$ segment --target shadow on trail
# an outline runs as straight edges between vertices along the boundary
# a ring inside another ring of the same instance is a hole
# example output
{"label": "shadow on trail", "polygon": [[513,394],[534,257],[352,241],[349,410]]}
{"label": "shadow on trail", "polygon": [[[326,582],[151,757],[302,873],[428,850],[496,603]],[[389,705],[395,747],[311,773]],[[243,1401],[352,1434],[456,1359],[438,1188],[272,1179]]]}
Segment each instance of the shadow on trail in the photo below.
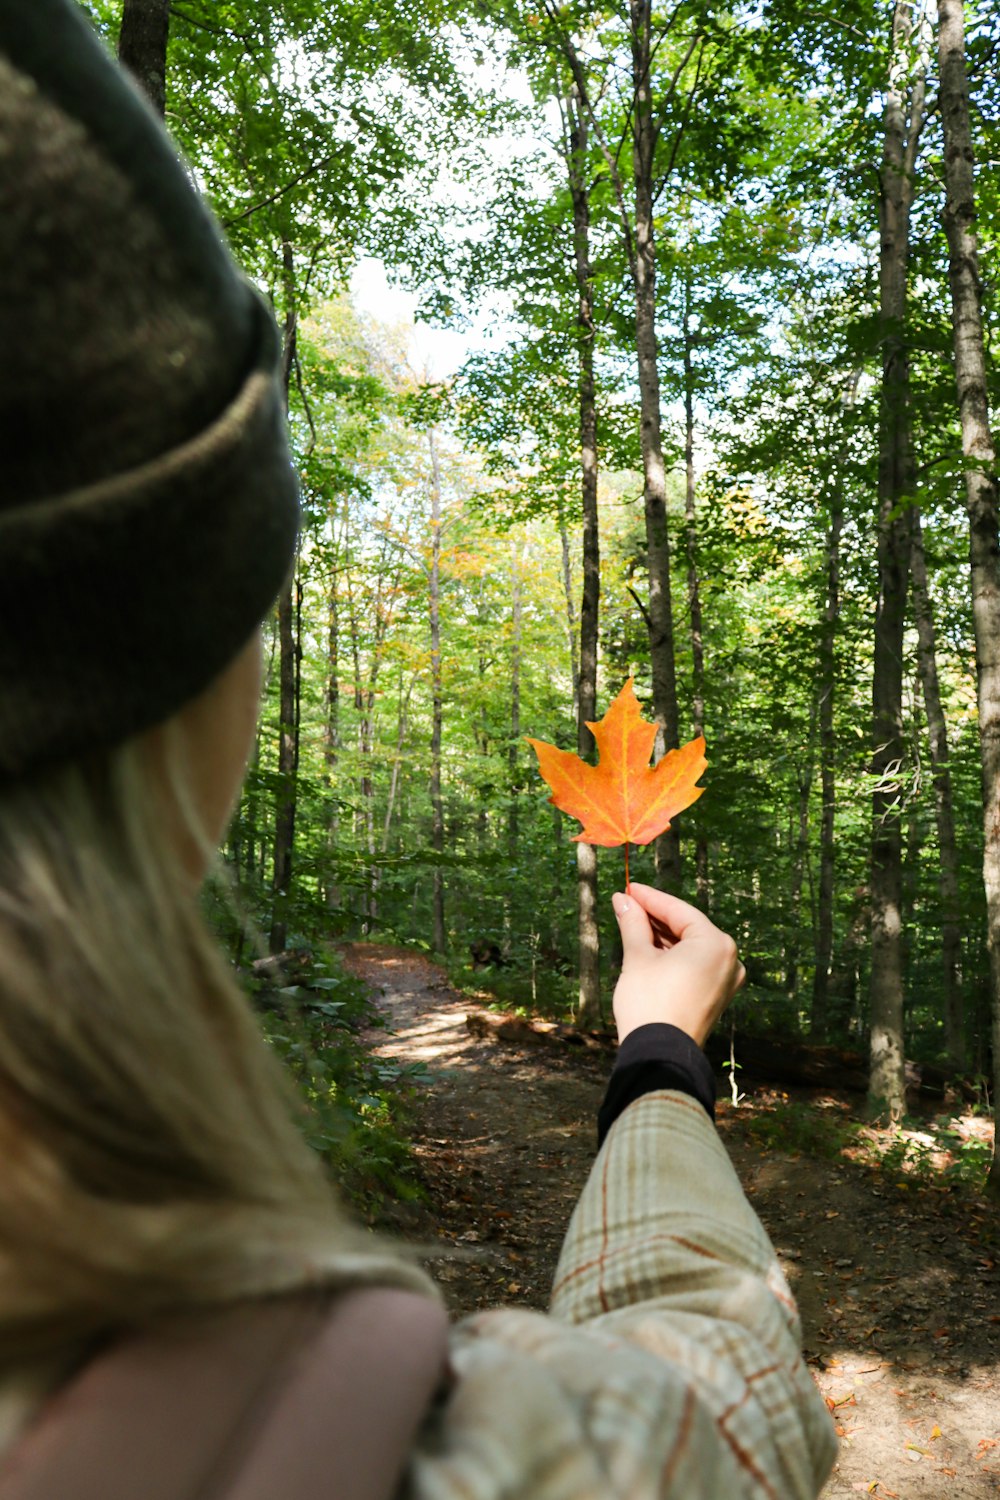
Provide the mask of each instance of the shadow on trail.
{"label": "shadow on trail", "polygon": [[[769,1107],[766,1088],[737,1108],[719,1100],[719,1127],[750,1198],[772,1237],[800,1305],[807,1358],[841,1432],[841,1457],[822,1500],[847,1500],[860,1492],[894,1500],[996,1500],[1000,1492],[1000,1263],[995,1220],[958,1195],[898,1186],[859,1162],[797,1155],[761,1144],[747,1127]],[[449,988],[440,970],[422,955],[384,945],[351,944],[344,948],[345,962],[373,991],[388,1025],[370,1036],[373,1050],[404,1064],[423,1064],[414,1093],[414,1153],[426,1200],[390,1208],[387,1225],[410,1239],[441,1246],[428,1263],[456,1315],[502,1303],[545,1308],[567,1219],[594,1157],[596,1112],[606,1080],[607,1062],[587,1055],[497,1044],[468,1032],[469,1001]]]}
{"label": "shadow on trail", "polygon": [[601,1064],[587,1066],[528,1048],[508,1048],[472,1035],[465,1024],[470,1002],[448,986],[440,969],[422,955],[387,945],[358,943],[342,948],[345,964],[368,985],[387,1024],[371,1034],[372,1051],[405,1065],[422,1065],[415,1077],[413,1151],[426,1202],[416,1205],[397,1205],[389,1209],[389,1225],[410,1239],[441,1242],[442,1254],[428,1262],[454,1312],[460,1314],[501,1303],[545,1308],[568,1218],[594,1158],[596,1110],[604,1088],[605,1070]]}
{"label": "shadow on trail", "polygon": [[767,1089],[738,1109],[720,1100],[720,1128],[752,1202],[771,1235],[799,1305],[808,1360],[838,1424],[842,1445],[838,1469],[824,1493],[824,1500],[865,1493],[905,1500],[995,1500],[1000,1491],[1000,1391],[997,1378],[1000,1353],[1000,1273],[994,1260],[995,1222],[974,1200],[943,1190],[897,1184],[897,1179],[862,1162],[764,1151],[747,1127],[754,1110],[766,1109]]}

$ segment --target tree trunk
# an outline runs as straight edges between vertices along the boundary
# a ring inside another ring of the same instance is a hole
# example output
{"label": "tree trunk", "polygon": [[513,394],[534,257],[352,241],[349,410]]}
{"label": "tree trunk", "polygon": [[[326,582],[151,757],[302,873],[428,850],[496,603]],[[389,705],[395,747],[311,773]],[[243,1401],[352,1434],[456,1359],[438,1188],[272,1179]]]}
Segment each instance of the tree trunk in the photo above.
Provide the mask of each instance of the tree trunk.
{"label": "tree trunk", "polygon": [[946,721],[943,713],[937,667],[935,630],[928,583],[919,509],[914,507],[911,563],[913,606],[918,635],[918,666],[926,714],[931,755],[940,864],[939,878],[942,914],[942,951],[945,991],[944,1000],[945,1046],[950,1061],[960,1070],[966,1063],[964,1008],[961,981],[961,921],[958,881],[958,861]]}
{"label": "tree trunk", "polygon": [[[589,95],[586,70],[554,0],[543,0],[542,9],[553,28],[554,45],[569,64],[580,109],[589,121],[603,157],[620,215],[625,249],[635,292],[637,369],[640,397],[640,426],[649,581],[649,605],[642,608],[649,634],[654,716],[658,726],[656,756],[678,744],[678,717],[667,522],[665,473],[662,452],[659,374],[657,357],[653,170],[660,125],[654,121],[650,71],[653,51],[651,43],[652,0],[630,0],[629,14],[633,91],[630,114],[633,151],[633,222],[630,218],[618,154],[609,144]],[[655,841],[657,881],[679,890],[681,878],[680,846],[673,827]],[[688,58],[697,43],[691,40]]]}
{"label": "tree trunk", "polygon": [[826,1033],[834,944],[833,901],[834,897],[836,788],[835,775],[836,744],[834,722],[836,675],[835,641],[839,610],[840,551],[844,512],[843,488],[837,476],[830,494],[829,524],[826,541],[826,597],[819,644],[819,686],[818,713],[821,793],[820,858],[815,960],[811,1003],[810,1036],[821,1041]]}
{"label": "tree trunk", "polygon": [[278,602],[280,663],[279,670],[279,719],[278,779],[273,856],[272,916],[269,940],[270,952],[282,952],[287,944],[287,917],[293,873],[293,856],[297,803],[298,733],[298,710],[295,614],[295,581],[292,575],[283,589]]}
{"label": "tree trunk", "polygon": [[[283,952],[287,942],[287,916],[293,876],[293,856],[297,805],[299,668],[297,656],[295,611],[296,599],[295,572],[294,568],[278,599],[279,677],[279,733],[277,790],[273,858],[272,909],[269,943],[271,953]],[[282,369],[286,413],[288,409],[291,374],[294,364],[297,329],[297,306],[292,245],[286,240],[282,245],[283,288],[285,304],[282,357]]]}
{"label": "tree trunk", "polygon": [[480,575],[477,596],[477,636],[480,643],[478,653],[479,700],[481,706],[473,725],[476,745],[482,763],[477,794],[478,806],[476,819],[477,847],[481,858],[487,854],[489,829],[489,809],[490,803],[485,787],[492,782],[492,772],[490,768],[490,724],[486,704],[487,696],[486,683],[489,665],[484,646],[489,626],[490,615],[485,592],[485,575]]}
{"label": "tree trunk", "polygon": [[432,429],[428,435],[431,464],[431,558],[429,574],[429,612],[431,659],[432,715],[430,792],[432,808],[432,844],[436,859],[433,872],[433,946],[435,951],[442,954],[447,951],[445,921],[443,868],[440,862],[445,846],[445,830],[442,791],[442,742],[443,696],[440,624],[441,493],[440,467],[435,433]]}
{"label": "tree trunk", "polygon": [[166,65],[170,15],[170,0],[124,0],[117,52],[119,60],[133,75],[161,118],[165,116],[165,95]]}
{"label": "tree trunk", "polygon": [[394,755],[382,837],[382,855],[388,854],[391,827],[398,788],[400,767],[409,727],[409,708],[413,690],[417,679],[417,673],[412,673],[404,695],[402,676],[400,681],[396,747]]}
{"label": "tree trunk", "polygon": [[324,884],[326,909],[333,911],[340,906],[339,882],[333,873],[336,864],[339,833],[339,800],[336,787],[336,770],[340,748],[340,712],[339,657],[340,629],[338,589],[339,585],[339,555],[335,559],[329,585],[327,628],[327,674],[323,753],[324,781],[330,793],[326,838],[328,867]]}
{"label": "tree trunk", "polygon": [[[374,791],[371,770],[371,715],[374,702],[374,684],[378,668],[377,645],[370,662],[367,691],[362,671],[361,634],[357,597],[353,581],[349,579],[347,590],[348,619],[353,679],[353,705],[356,716],[356,737],[358,757],[358,796],[354,811],[354,835],[358,849],[371,848],[370,830],[373,826],[372,806]],[[370,902],[372,870],[368,869],[368,888],[361,900],[361,931],[367,935],[371,910]]]}
{"label": "tree trunk", "polygon": [[791,830],[792,870],[788,923],[784,939],[785,991],[791,1003],[797,1004],[799,983],[802,915],[802,891],[806,878],[809,853],[809,809],[814,771],[816,716],[814,703],[812,710],[806,764],[798,773],[798,810],[797,827]]}
{"label": "tree trunk", "polygon": [[[583,527],[582,558],[583,583],[580,616],[580,649],[577,691],[577,753],[592,762],[595,746],[588,722],[596,721],[600,588],[600,557],[598,495],[597,421],[594,363],[593,271],[590,258],[590,222],[586,164],[587,130],[582,100],[569,98],[570,135],[568,161],[574,220],[574,266],[577,286],[578,384]],[[577,861],[579,986],[576,1019],[580,1026],[595,1026],[601,1018],[600,953],[596,848],[582,841],[576,845]]]}
{"label": "tree trunk", "polygon": [[[662,453],[660,391],[656,326],[656,277],[654,224],[653,169],[658,127],[653,118],[650,75],[652,0],[630,0],[633,89],[633,170],[634,174],[636,350],[640,399],[640,428],[644,486],[643,492],[649,578],[648,618],[654,717],[658,726],[657,756],[678,745],[679,724],[675,666],[664,460]],[[656,880],[678,894],[681,886],[680,849],[676,829],[670,828],[655,841]]]}
{"label": "tree trunk", "polygon": [[512,867],[517,865],[519,850],[519,809],[518,754],[521,732],[521,683],[524,544],[511,537],[510,548],[511,578],[511,627],[510,736],[507,751],[509,800],[508,839],[508,856]]}
{"label": "tree trunk", "polygon": [[574,599],[570,539],[564,516],[560,508],[558,523],[561,550],[562,576],[566,609],[567,637],[571,671],[573,699],[573,718],[579,718],[579,679],[580,675],[576,613]]}
{"label": "tree trunk", "polygon": [[[704,734],[704,641],[697,550],[696,495],[694,459],[694,393],[693,336],[691,328],[690,283],[690,279],[685,280],[684,340],[685,440],[685,529],[687,560],[687,583],[692,655],[692,731],[694,738]],[[695,844],[696,900],[700,907],[707,912],[709,899],[708,864],[708,845],[704,833],[699,830]]]}
{"label": "tree trunk", "polygon": [[[984,816],[984,881],[987,905],[995,1114],[1000,1114],[1000,934],[1000,560],[996,454],[990,426],[982,318],[982,295],[975,218],[974,167],[964,35],[964,12],[961,0],[939,0],[940,109],[943,123],[946,200],[943,218],[948,242],[957,390],[965,465],[966,498],[970,524],[970,559],[978,686],[978,698]],[[1000,1199],[1000,1151],[995,1149],[986,1191]]]}
{"label": "tree trunk", "polygon": [[870,1102],[874,1110],[887,1110],[894,1119],[904,1112],[903,965],[899,775],[904,753],[902,722],[903,645],[915,476],[910,425],[910,376],[906,324],[909,229],[916,147],[922,118],[923,72],[919,70],[910,88],[911,10],[905,0],[897,0],[893,17],[893,47],[885,109],[879,204],[880,238],[880,322],[882,357],[879,442],[878,593],[875,627],[873,686],[873,820],[871,880],[872,926],[870,993]]}

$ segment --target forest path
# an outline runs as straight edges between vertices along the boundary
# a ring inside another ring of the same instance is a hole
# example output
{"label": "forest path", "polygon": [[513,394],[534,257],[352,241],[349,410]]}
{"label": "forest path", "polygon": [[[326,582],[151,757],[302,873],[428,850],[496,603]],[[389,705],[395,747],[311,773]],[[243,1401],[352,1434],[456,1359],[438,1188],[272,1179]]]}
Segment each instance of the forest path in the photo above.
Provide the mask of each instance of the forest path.
{"label": "forest path", "polygon": [[596,1111],[603,1093],[606,1065],[527,1048],[511,1048],[472,1036],[465,1023],[470,1001],[450,987],[442,970],[421,955],[388,945],[356,943],[341,946],[346,966],[368,985],[389,1026],[386,1033],[373,1032],[374,1052],[406,1064],[424,1064],[426,1071],[417,1087],[411,1138],[419,1176],[428,1194],[428,1205],[394,1205],[390,1210],[391,1225],[410,1238],[441,1242],[442,1250],[428,1264],[456,1315],[501,1302],[545,1307],[566,1225],[595,1153]]}
{"label": "forest path", "polygon": [[[1000,1493],[1000,1269],[979,1235],[990,1239],[991,1227],[964,1199],[900,1187],[853,1162],[792,1155],[762,1147],[747,1127],[774,1105],[774,1096],[761,1089],[737,1109],[720,1099],[719,1127],[750,1198],[771,1234],[800,1304],[807,1358],[842,1434],[840,1459],[822,1500],[844,1500],[861,1492],[892,1500],[995,1500]],[[511,1047],[471,1035],[465,1024],[469,1000],[450,988],[441,969],[417,953],[380,944],[348,944],[342,948],[347,966],[371,988],[388,1028],[372,1035],[375,1052],[427,1069],[416,1092],[411,1139],[428,1202],[390,1206],[387,1224],[408,1238],[441,1245],[427,1262],[456,1316],[499,1302],[545,1308],[565,1225],[594,1156],[596,1111],[606,1080],[606,1060],[530,1047]]]}

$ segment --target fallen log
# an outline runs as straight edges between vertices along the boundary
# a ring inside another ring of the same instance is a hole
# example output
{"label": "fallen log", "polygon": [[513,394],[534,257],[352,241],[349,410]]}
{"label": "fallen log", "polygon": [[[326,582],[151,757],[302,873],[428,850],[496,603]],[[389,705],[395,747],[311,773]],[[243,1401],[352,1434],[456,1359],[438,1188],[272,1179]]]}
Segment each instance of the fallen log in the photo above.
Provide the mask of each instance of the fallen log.
{"label": "fallen log", "polygon": [[[867,1093],[869,1078],[867,1058],[858,1051],[810,1044],[793,1039],[751,1035],[736,1031],[734,1047],[739,1076],[763,1081],[824,1088],[856,1093]],[[978,1097],[976,1087],[966,1079],[935,1065],[907,1060],[905,1064],[906,1090],[909,1095],[942,1100],[949,1089],[971,1103]],[[730,1040],[724,1030],[710,1037],[705,1050],[715,1069],[721,1073],[730,1056]]]}
{"label": "fallen log", "polygon": [[563,1050],[568,1048],[613,1054],[617,1044],[611,1033],[585,1032],[564,1023],[476,1009],[466,1015],[466,1028],[475,1036],[515,1045],[538,1046]]}
{"label": "fallen log", "polygon": [[[791,1039],[749,1035],[737,1031],[732,1043],[739,1076],[768,1082],[816,1086],[855,1092],[867,1092],[868,1074],[865,1058],[860,1053],[827,1046],[814,1046]],[[730,1058],[731,1037],[723,1031],[711,1035],[704,1049],[717,1073],[722,1073]]]}
{"label": "fallen log", "polygon": [[[860,1052],[799,1042],[794,1039],[760,1036],[737,1032],[733,1039],[739,1079],[828,1089],[863,1094],[868,1090],[867,1058]],[[584,1032],[564,1023],[478,1009],[467,1014],[466,1026],[473,1035],[512,1045],[584,1050],[613,1057],[617,1044],[611,1032]],[[949,1087],[970,1103],[978,1097],[973,1084],[935,1065],[906,1062],[907,1092],[927,1098],[943,1099]],[[731,1040],[724,1030],[710,1037],[705,1049],[718,1077],[727,1079]]]}

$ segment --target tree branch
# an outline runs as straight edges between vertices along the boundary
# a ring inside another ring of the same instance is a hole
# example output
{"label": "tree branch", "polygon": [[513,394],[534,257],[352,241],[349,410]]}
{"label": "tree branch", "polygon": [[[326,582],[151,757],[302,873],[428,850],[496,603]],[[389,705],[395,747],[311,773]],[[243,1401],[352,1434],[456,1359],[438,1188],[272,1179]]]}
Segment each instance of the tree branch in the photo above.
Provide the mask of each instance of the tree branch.
{"label": "tree branch", "polygon": [[308,459],[316,448],[317,434],[310,403],[306,395],[298,349],[296,345],[293,356],[296,386],[306,417],[310,433],[310,440],[303,458]]}
{"label": "tree branch", "polygon": [[632,230],[624,195],[624,187],[617,161],[609,149],[605,135],[590,98],[585,72],[572,39],[560,28],[555,0],[542,0],[544,11],[568,63],[582,103],[586,109],[602,155],[608,168],[619,209],[628,261],[633,280],[636,274],[636,256]]}
{"label": "tree branch", "polygon": [[330,164],[332,157],[326,157],[320,161],[309,165],[291,178],[288,182],[258,202],[223,222],[225,228],[229,228],[246,220],[262,209],[280,200],[307,178]]}
{"label": "tree branch", "polygon": [[664,177],[664,182],[672,176],[681,142],[699,91],[701,75],[701,69],[707,43],[707,39],[701,38],[702,44],[699,52],[694,83],[689,93],[679,125],[675,133],[669,162]]}
{"label": "tree branch", "polygon": [[635,602],[641,614],[648,630],[652,630],[649,612],[634,588],[628,585],[628,591]]}

